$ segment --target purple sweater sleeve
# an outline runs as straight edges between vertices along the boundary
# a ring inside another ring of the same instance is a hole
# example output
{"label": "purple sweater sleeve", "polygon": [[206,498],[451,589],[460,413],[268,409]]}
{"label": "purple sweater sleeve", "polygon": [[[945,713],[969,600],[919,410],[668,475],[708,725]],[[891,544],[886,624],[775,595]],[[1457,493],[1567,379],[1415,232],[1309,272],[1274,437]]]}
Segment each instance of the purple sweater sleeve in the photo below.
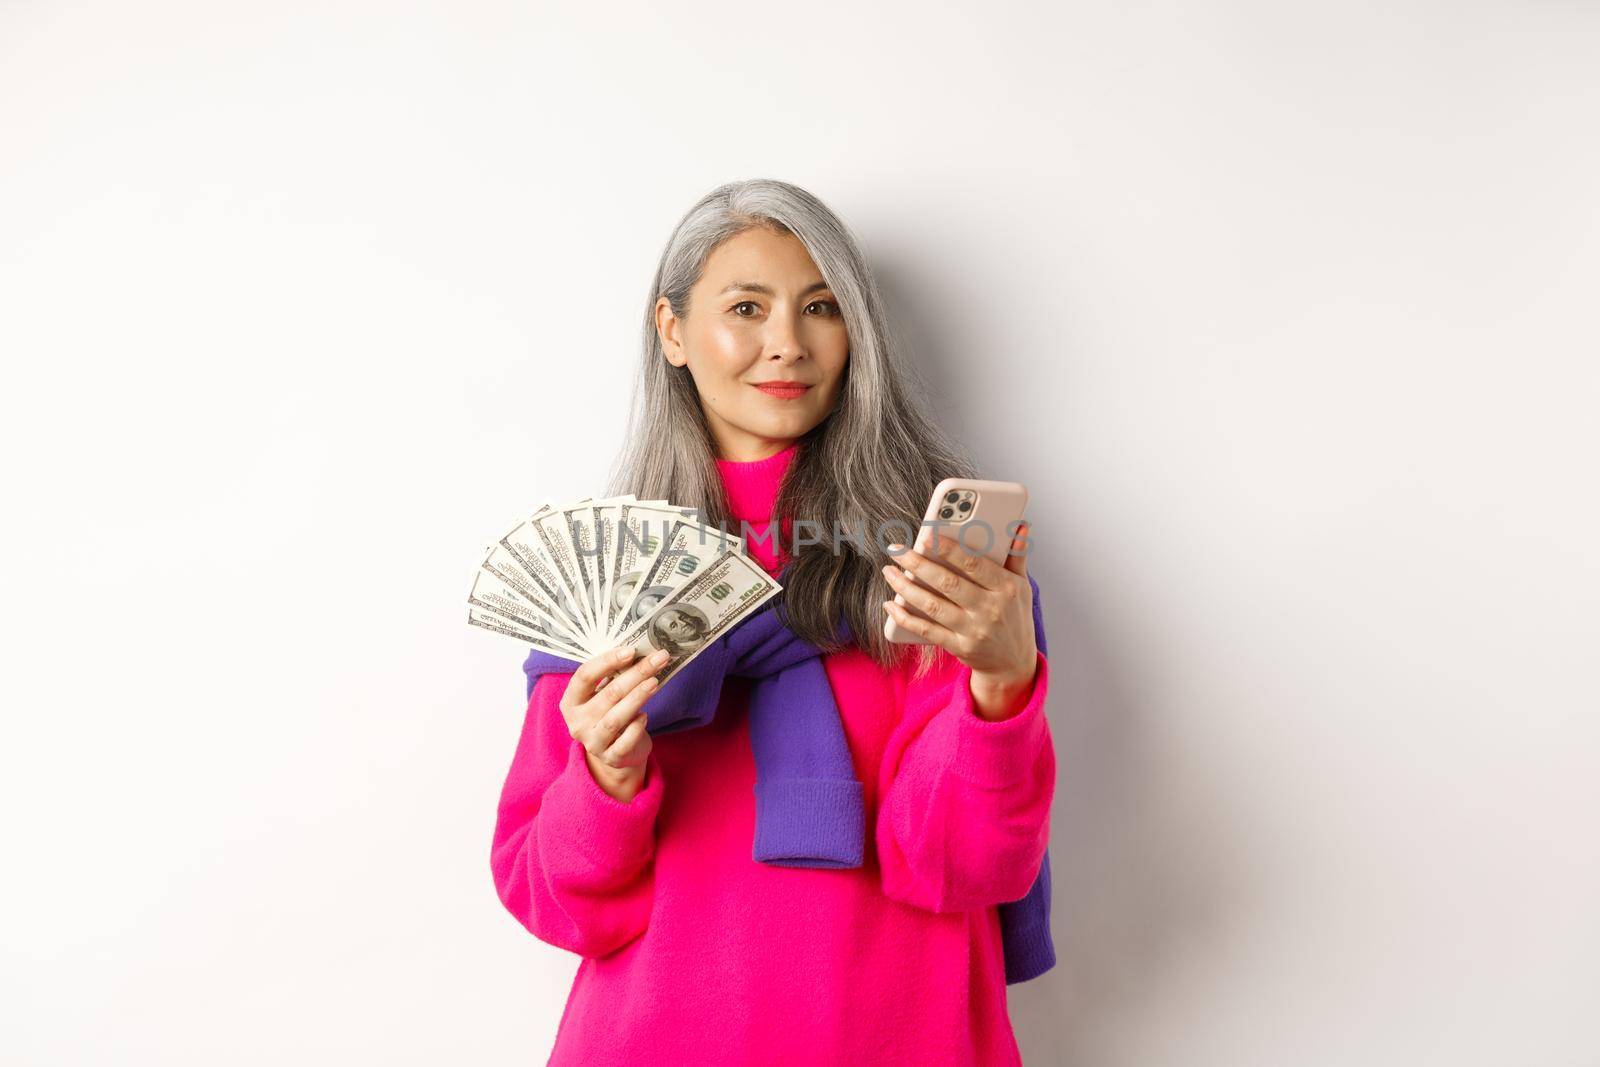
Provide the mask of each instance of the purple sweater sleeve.
{"label": "purple sweater sleeve", "polygon": [[559,704],[572,674],[551,672],[539,677],[531,694],[522,733],[501,795],[491,851],[491,869],[501,901],[526,929],[541,940],[587,957],[607,956],[644,933],[654,898],[655,824],[664,789],[660,767],[653,751],[647,759],[645,785],[630,801],[620,801],[605,793],[593,779],[581,744],[569,735]]}

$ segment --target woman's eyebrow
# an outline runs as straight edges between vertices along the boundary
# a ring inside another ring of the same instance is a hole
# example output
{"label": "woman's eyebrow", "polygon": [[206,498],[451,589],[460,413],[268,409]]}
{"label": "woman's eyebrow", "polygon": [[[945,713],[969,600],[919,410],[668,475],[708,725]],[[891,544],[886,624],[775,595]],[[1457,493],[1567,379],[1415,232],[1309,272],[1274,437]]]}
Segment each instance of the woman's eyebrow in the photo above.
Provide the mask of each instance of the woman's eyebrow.
{"label": "woman's eyebrow", "polygon": [[[747,291],[769,296],[774,295],[774,291],[769,287],[755,282],[736,282],[723,289],[719,295],[723,295],[737,291]],[[802,297],[820,290],[825,290],[830,287],[824,282],[818,281],[809,286],[800,293]]]}

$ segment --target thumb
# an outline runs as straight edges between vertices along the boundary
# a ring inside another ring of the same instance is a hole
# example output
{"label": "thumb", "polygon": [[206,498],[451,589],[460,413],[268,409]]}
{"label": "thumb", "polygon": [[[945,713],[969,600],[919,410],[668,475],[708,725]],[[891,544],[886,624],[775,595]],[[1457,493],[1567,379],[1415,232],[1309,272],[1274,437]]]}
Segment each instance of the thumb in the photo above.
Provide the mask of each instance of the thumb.
{"label": "thumb", "polygon": [[1023,577],[1027,577],[1026,562],[1026,553],[1030,547],[1031,525],[1023,521],[1019,526],[1017,534],[1013,540],[1011,548],[1006,560],[1006,569]]}

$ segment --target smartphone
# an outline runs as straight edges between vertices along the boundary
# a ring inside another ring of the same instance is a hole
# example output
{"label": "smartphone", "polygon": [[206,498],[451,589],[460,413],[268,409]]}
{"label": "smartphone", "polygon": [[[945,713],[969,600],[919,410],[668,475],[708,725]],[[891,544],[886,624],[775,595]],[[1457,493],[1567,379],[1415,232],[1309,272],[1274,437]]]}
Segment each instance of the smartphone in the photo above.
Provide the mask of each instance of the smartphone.
{"label": "smartphone", "polygon": [[[1028,494],[1024,484],[1012,482],[949,478],[940,482],[934,489],[913,547],[921,554],[938,561],[927,549],[936,532],[952,538],[969,553],[986,557],[1004,567],[1026,505]],[[901,626],[892,616],[885,619],[884,636],[892,642],[910,644],[930,644],[926,639]],[[922,618],[928,617],[896,591],[894,600],[912,614]],[[911,581],[927,586],[920,578],[913,576]]]}

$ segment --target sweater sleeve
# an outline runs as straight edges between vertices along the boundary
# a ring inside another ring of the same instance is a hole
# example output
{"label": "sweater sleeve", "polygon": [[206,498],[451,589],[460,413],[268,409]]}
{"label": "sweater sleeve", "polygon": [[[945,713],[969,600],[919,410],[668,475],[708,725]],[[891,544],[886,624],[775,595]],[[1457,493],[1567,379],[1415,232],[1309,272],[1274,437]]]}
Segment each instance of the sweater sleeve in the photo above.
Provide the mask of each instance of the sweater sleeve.
{"label": "sweater sleeve", "polygon": [[[1036,674],[1026,705],[1004,721],[988,721],[975,714],[970,688],[971,669],[943,651],[938,665],[920,681],[903,674],[903,717],[888,741],[879,775],[880,798],[875,835],[885,895],[934,912],[971,910],[1024,898],[1039,873],[1048,841],[1057,763],[1044,707],[1049,687],[1049,668],[1039,633]],[[1042,629],[1036,603],[1035,625]]]}
{"label": "sweater sleeve", "polygon": [[540,677],[531,694],[520,740],[501,795],[491,851],[491,867],[500,900],[531,934],[550,944],[593,959],[610,954],[641,935],[647,926],[654,899],[655,820],[663,797],[662,773],[654,752],[647,757],[644,787],[627,803],[602,791],[589,770],[583,746],[569,735],[559,704],[572,673],[546,673]]}

